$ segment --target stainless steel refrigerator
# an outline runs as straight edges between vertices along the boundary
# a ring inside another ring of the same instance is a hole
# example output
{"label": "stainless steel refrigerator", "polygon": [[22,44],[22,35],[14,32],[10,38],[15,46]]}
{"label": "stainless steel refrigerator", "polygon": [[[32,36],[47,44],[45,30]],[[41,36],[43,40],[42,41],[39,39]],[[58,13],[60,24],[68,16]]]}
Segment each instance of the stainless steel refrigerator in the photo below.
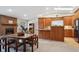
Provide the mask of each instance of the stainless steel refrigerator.
{"label": "stainless steel refrigerator", "polygon": [[79,18],[77,18],[74,22],[74,35],[76,39],[77,37],[79,43]]}

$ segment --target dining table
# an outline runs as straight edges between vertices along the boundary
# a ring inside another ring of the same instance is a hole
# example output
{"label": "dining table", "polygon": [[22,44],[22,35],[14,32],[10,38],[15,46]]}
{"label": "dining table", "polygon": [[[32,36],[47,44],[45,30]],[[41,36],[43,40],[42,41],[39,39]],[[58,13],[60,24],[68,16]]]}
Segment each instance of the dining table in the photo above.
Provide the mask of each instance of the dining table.
{"label": "dining table", "polygon": [[[23,42],[23,52],[26,52],[26,40],[30,40],[28,39],[34,35],[36,34],[26,34],[22,36],[18,36],[18,34],[11,34],[9,35],[4,35],[0,38],[4,38],[5,42],[5,53],[7,50],[7,45],[6,45],[9,37],[10,38],[14,38],[16,41],[16,53],[18,50],[18,45],[17,47],[18,43],[19,40]],[[0,41],[1,43],[1,39]],[[32,50],[33,52],[33,49]]]}

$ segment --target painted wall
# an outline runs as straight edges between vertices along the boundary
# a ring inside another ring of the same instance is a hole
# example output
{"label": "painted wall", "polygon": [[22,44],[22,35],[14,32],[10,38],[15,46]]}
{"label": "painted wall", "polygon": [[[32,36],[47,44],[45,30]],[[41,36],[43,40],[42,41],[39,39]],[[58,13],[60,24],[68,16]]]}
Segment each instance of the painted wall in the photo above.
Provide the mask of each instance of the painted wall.
{"label": "painted wall", "polygon": [[35,34],[39,35],[38,34],[38,19],[33,19],[35,20],[31,20],[27,23],[29,24],[30,23],[34,23],[34,28]]}
{"label": "painted wall", "polygon": [[19,26],[22,25],[26,28],[28,28],[28,20],[21,19],[17,19],[18,28],[17,26],[17,32],[21,32],[22,30],[23,29]]}

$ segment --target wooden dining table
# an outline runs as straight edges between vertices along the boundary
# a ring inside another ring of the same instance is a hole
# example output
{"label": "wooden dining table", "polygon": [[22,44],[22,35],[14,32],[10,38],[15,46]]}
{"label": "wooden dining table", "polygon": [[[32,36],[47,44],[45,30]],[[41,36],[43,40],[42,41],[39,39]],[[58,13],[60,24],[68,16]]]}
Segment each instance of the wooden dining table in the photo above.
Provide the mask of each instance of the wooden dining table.
{"label": "wooden dining table", "polygon": [[16,41],[16,49],[18,52],[18,47],[17,44],[18,46],[18,41],[21,40],[22,40],[23,44],[23,52],[26,52],[26,40],[29,40],[27,39],[34,35],[36,34],[26,34],[23,36],[18,36],[18,34],[11,34],[9,35],[5,35],[1,37],[5,38],[5,51],[7,51],[7,45],[6,45],[9,37],[10,38],[14,38]]}

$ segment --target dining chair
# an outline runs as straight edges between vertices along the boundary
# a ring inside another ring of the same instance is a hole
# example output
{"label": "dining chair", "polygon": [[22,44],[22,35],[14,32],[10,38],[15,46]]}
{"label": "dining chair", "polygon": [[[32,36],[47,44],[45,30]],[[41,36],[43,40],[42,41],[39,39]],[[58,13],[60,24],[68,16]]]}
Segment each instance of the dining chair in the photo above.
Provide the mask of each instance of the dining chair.
{"label": "dining chair", "polygon": [[[2,52],[2,49],[4,49],[5,48],[5,53],[7,50],[6,50],[6,46],[5,45],[7,45],[5,44],[5,39],[4,36],[0,36],[0,52]],[[4,46],[5,46],[5,47]],[[4,48],[3,48],[4,47]]]}
{"label": "dining chair", "polygon": [[1,38],[0,40],[0,53],[1,51]]}
{"label": "dining chair", "polygon": [[0,36],[0,53],[3,48],[5,51],[6,52],[10,52],[11,47],[12,48],[17,52],[19,47],[24,44],[22,42],[18,42],[20,41],[15,38],[13,38],[2,36]]}
{"label": "dining chair", "polygon": [[34,49],[34,45],[36,45],[38,49],[38,36],[36,35],[34,35],[29,38],[28,39],[26,42],[26,44],[29,44],[30,45],[32,49],[31,50],[33,53]]}
{"label": "dining chair", "polygon": [[[8,38],[8,45],[7,43],[8,47],[8,51],[9,53],[11,48],[12,48],[17,52],[18,52],[18,48],[22,46],[23,44],[23,42],[18,42],[20,41],[16,38]],[[13,40],[14,42],[12,44],[10,40]]]}

